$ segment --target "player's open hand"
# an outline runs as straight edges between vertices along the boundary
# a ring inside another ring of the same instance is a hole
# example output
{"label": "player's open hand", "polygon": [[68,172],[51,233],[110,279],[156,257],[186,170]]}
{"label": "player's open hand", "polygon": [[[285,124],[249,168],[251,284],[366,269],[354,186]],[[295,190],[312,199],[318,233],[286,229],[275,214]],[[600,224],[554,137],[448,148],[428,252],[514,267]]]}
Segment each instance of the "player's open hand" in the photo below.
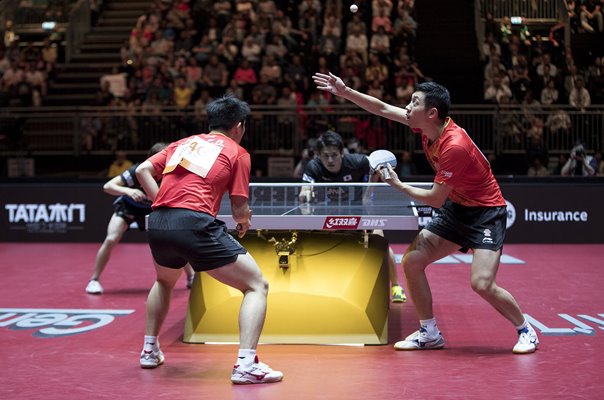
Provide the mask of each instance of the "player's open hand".
{"label": "player's open hand", "polygon": [[328,91],[335,95],[340,96],[344,94],[347,87],[345,83],[342,80],[342,79],[335,75],[330,72],[328,75],[321,73],[315,73],[312,77],[319,90]]}

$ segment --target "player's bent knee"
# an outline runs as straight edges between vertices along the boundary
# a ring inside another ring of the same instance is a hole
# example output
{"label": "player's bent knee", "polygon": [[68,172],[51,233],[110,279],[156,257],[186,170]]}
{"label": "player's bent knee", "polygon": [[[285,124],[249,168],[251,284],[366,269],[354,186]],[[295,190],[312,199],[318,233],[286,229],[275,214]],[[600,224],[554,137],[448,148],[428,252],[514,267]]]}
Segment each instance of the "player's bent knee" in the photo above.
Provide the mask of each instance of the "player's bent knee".
{"label": "player's bent knee", "polygon": [[258,290],[266,296],[268,293],[269,288],[269,284],[267,280],[266,280],[263,275],[259,284],[259,288]]}
{"label": "player's bent knee", "polygon": [[120,242],[121,237],[117,236],[112,235],[108,236],[107,236],[104,242],[106,246],[110,247],[114,247],[116,245]]}
{"label": "player's bent knee", "polygon": [[269,284],[268,282],[263,275],[260,274],[258,277],[256,277],[247,284],[247,289],[244,289],[243,292],[250,290],[257,292],[264,295],[265,297],[268,293],[269,288]]}
{"label": "player's bent knee", "polygon": [[156,279],[156,280],[163,288],[168,289],[172,289],[175,285],[179,278],[180,274],[178,270],[173,270],[174,272],[171,271],[167,273],[161,273],[157,274]]}
{"label": "player's bent knee", "polygon": [[424,260],[424,259],[419,252],[412,251],[408,253],[403,257],[402,264],[403,269],[406,274],[412,274],[419,271],[423,271],[427,265]]}
{"label": "player's bent knee", "polygon": [[493,283],[491,280],[480,278],[473,278],[471,281],[471,286],[474,291],[478,294],[482,296],[485,296],[489,295],[492,291],[494,287]]}

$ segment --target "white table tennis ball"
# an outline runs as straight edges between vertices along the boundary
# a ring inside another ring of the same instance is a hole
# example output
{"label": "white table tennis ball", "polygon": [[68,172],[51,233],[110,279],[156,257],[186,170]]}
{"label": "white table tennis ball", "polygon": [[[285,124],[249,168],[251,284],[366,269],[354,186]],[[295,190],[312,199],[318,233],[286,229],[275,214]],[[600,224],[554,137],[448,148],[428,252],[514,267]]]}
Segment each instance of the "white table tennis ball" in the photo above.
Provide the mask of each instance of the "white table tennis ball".
{"label": "white table tennis ball", "polygon": [[356,4],[352,4],[350,7],[350,11],[353,13],[356,13],[358,10],[358,6]]}

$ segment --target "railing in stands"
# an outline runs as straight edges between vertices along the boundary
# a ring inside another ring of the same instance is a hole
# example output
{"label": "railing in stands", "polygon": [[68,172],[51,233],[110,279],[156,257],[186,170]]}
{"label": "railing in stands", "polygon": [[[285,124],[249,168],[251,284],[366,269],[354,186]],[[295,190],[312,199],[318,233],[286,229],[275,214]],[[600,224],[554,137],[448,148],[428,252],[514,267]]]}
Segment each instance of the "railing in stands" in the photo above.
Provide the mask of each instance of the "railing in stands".
{"label": "railing in stands", "polygon": [[552,21],[560,20],[562,16],[562,11],[566,9],[564,5],[564,0],[480,0],[480,5],[483,12],[489,12],[493,15],[494,19],[498,20],[505,16],[511,17],[516,16],[523,17],[531,20]]}
{"label": "railing in stands", "polygon": [[[571,32],[570,19],[566,0],[475,0],[475,24],[479,47],[479,51],[482,52],[482,44],[485,40],[485,23],[487,13],[491,13],[494,21],[500,22],[503,17],[521,17],[525,19],[525,24],[546,29],[540,33],[540,40],[546,41],[555,40],[551,37],[553,30],[562,29],[563,27],[564,43],[571,44]],[[521,25],[516,25],[517,29]]]}
{"label": "railing in stands", "polygon": [[[156,141],[170,142],[194,133],[207,132],[207,118],[192,108],[184,110],[167,107],[153,111],[142,109],[123,109],[88,107],[55,107],[49,108],[0,109],[0,156],[31,155],[56,155],[111,154],[117,147],[133,154],[143,154]],[[322,110],[305,107],[299,109],[253,106],[242,145],[255,154],[299,156],[308,137],[316,137],[327,129],[337,130],[347,142],[356,138],[366,149],[387,148],[397,152],[405,150],[421,153],[420,135],[415,135],[404,125],[370,115],[356,106],[341,105]],[[543,124],[542,142],[551,153],[566,153],[578,139],[591,151],[604,148],[604,106],[600,105],[578,110],[568,106],[541,107],[529,110],[516,105],[504,109],[486,105],[457,105],[450,110],[453,120],[464,128],[484,152],[524,154],[531,134],[531,125]]]}

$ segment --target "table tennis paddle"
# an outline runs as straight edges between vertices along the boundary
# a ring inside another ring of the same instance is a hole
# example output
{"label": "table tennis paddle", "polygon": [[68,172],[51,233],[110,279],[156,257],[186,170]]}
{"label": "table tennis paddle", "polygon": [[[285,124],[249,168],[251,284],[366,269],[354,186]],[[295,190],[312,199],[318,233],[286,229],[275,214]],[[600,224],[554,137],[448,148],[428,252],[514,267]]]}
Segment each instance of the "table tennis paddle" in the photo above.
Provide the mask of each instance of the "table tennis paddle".
{"label": "table tennis paddle", "polygon": [[391,151],[381,149],[373,151],[368,157],[369,163],[372,171],[379,171],[385,179],[390,179],[390,174],[387,167],[387,164],[390,164],[392,168],[395,168],[397,164],[397,160],[395,155]]}

